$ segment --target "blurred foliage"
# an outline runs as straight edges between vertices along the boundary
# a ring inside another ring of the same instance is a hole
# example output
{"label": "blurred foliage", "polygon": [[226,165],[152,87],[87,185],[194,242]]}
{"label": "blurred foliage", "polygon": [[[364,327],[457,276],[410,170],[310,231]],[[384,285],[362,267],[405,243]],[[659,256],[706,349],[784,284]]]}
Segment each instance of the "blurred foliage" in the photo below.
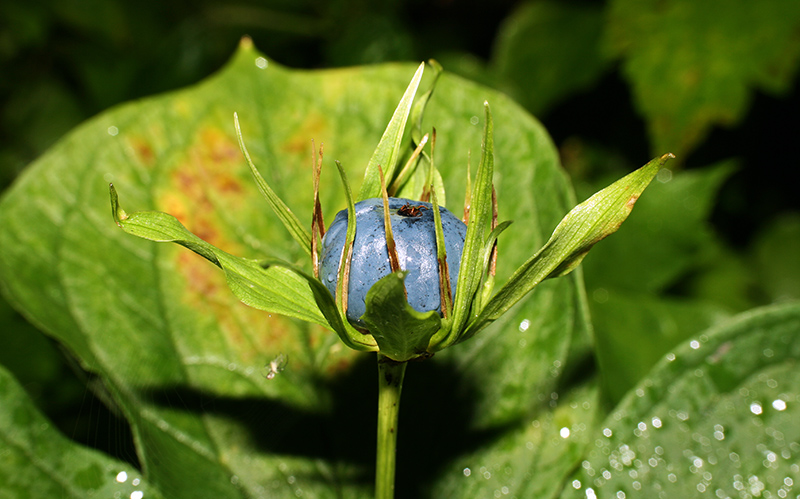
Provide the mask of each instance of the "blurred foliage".
{"label": "blurred foliage", "polygon": [[[109,0],[35,0],[0,3],[0,188],[6,188],[27,165],[82,121],[122,102],[193,84],[223,66],[243,34],[251,35],[259,49],[282,64],[297,68],[337,67],[388,61],[438,59],[445,69],[506,92],[536,115],[551,133],[579,194],[589,193],[656,154],[673,151],[680,165],[671,177],[661,176],[663,190],[646,193],[621,233],[598,246],[583,266],[596,335],[598,363],[605,374],[606,400],[612,404],[640,379],[663,353],[724,317],[760,305],[800,299],[800,207],[793,178],[797,160],[792,146],[797,135],[796,113],[800,100],[797,72],[800,55],[800,4],[793,0],[737,1],[649,0],[485,2],[452,2],[336,0],[328,2],[305,0],[168,2]],[[37,405],[68,434],[136,462],[122,442],[99,443],[96,416],[82,415],[85,377],[78,367],[78,380],[53,344],[4,303],[0,306],[2,363],[18,379]],[[604,267],[604,261],[625,261],[623,269]]]}

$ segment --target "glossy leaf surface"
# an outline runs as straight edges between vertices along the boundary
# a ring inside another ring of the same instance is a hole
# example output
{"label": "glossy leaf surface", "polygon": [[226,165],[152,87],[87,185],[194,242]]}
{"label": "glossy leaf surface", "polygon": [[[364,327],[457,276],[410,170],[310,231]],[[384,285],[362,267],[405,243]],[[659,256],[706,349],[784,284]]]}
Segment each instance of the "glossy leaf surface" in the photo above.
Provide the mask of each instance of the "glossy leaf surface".
{"label": "glossy leaf surface", "polygon": [[[331,160],[341,160],[350,178],[359,180],[416,67],[408,64],[312,72],[287,70],[245,45],[224,70],[195,87],[112,109],[78,128],[32,166],[0,202],[0,278],[9,300],[77,357],[83,367],[102,378],[121,413],[131,424],[146,478],[170,497],[351,497],[370,497],[374,454],[375,365],[373,355],[348,351],[331,330],[242,305],[228,288],[224,271],[178,245],[158,244],[133,237],[117,228],[108,208],[108,182],[113,182],[128,213],[151,210],[169,213],[188,230],[225,253],[253,261],[279,259],[311,273],[310,262],[259,193],[238,146],[232,116],[237,111],[250,155],[263,177],[301,221],[311,222],[313,195],[310,164],[311,139],[326,143],[319,201],[328,219],[346,203]],[[398,496],[428,497],[445,461],[490,444],[504,425],[520,424],[539,404],[530,394],[549,393],[555,385],[554,363],[565,363],[572,340],[587,337],[587,324],[579,280],[569,277],[542,288],[477,340],[409,368],[408,387],[425,375],[419,396],[442,393],[433,403],[408,395],[402,410],[421,415],[402,419],[405,435],[424,435],[433,451],[420,456],[400,438]],[[484,100],[491,100],[495,123],[495,177],[502,217],[517,220],[502,236],[525,244],[500,243],[498,285],[539,247],[571,205],[571,195],[551,142],[539,124],[504,96],[444,73],[427,107],[422,129],[437,128],[436,164],[456,210],[461,207],[468,153],[476,155],[481,143]],[[278,359],[289,359],[284,369],[266,380],[264,366]],[[455,422],[447,432],[432,432],[443,413]],[[414,462],[413,481],[401,475]],[[299,284],[276,266],[269,269]]]}

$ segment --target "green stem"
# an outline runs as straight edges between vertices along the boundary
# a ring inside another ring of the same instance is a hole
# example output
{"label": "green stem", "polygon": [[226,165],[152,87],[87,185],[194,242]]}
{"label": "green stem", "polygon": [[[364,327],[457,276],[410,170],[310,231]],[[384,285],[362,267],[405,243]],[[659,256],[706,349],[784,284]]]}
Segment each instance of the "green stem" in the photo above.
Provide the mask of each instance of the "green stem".
{"label": "green stem", "polygon": [[392,499],[394,494],[396,452],[396,440],[397,434],[399,405],[406,363],[397,363],[379,354],[378,359],[379,381],[378,420],[376,468],[375,499]]}

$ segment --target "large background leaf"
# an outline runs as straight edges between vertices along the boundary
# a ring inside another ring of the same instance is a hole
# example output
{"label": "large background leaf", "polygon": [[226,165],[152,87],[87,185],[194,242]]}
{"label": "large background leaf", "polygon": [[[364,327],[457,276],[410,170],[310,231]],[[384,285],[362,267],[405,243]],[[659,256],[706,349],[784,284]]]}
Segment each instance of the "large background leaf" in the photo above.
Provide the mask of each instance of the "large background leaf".
{"label": "large background leaf", "polygon": [[580,468],[566,484],[564,497],[626,497],[630,498],[677,497],[790,497],[795,495],[800,471],[797,456],[800,451],[800,407],[797,397],[800,374],[796,365],[800,354],[800,306],[794,304],[751,311],[720,327],[710,329],[676,348],[627,396],[597,431]]}
{"label": "large background leaf", "polygon": [[[80,127],[28,170],[0,204],[0,276],[10,300],[40,327],[65,345],[88,371],[98,374],[115,405],[131,424],[145,476],[169,497],[296,497],[368,496],[371,492],[375,407],[374,356],[345,351],[332,332],[244,307],[231,294],[219,269],[183,248],[137,240],[116,228],[108,210],[107,183],[113,181],[130,210],[157,209],[176,215],[189,229],[227,252],[246,257],[276,256],[306,266],[305,258],[259,196],[236,144],[231,115],[236,110],[251,154],[262,174],[303,220],[311,218],[310,140],[325,141],[326,161],[321,202],[328,219],[345,204],[329,161],[341,159],[353,180],[359,177],[415,67],[409,64],[314,72],[291,72],[245,46],[222,72],[194,88],[113,109]],[[409,369],[401,418],[398,492],[409,497],[430,496],[433,484],[463,474],[448,465],[462,455],[495,445],[503,431],[520,443],[532,415],[549,413],[559,375],[566,367],[571,344],[586,345],[588,327],[578,274],[543,284],[530,299],[473,340]],[[540,125],[504,96],[445,74],[431,100],[425,123],[437,126],[437,166],[442,172],[454,212],[459,209],[468,153],[479,151],[483,100],[491,101],[495,121],[496,181],[502,217],[518,221],[501,238],[498,271],[501,280],[541,246],[573,201],[551,143]],[[544,450],[549,468],[555,476],[574,465],[569,449]],[[289,357],[287,369],[270,381],[259,370],[281,352]]]}
{"label": "large background leaf", "polygon": [[4,497],[59,497],[79,499],[89,497],[137,497],[160,498],[162,494],[142,480],[140,473],[127,463],[112,459],[95,450],[82,447],[59,433],[43,415],[33,406],[24,390],[4,367],[0,367],[0,403],[3,409],[0,413],[0,441],[2,445],[0,456],[0,480]]}
{"label": "large background leaf", "polygon": [[632,86],[637,105],[647,122],[654,151],[671,150],[679,157],[696,146],[715,124],[729,125],[739,121],[750,104],[752,88],[777,94],[787,91],[795,73],[800,55],[800,42],[796,35],[800,22],[800,4],[792,0],[768,0],[757,2],[719,0],[700,2],[685,0],[655,1],[615,0],[610,2],[607,41],[610,52],[625,59],[623,69]]}

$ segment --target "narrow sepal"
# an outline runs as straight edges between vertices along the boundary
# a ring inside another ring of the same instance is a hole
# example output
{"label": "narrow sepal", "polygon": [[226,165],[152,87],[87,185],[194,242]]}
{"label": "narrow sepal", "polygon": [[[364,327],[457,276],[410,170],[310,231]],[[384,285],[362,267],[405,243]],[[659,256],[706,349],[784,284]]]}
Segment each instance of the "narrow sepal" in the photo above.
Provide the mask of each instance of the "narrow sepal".
{"label": "narrow sepal", "polygon": [[280,198],[269,185],[255,166],[248,152],[244,142],[238,119],[238,115],[234,112],[234,121],[236,133],[240,148],[250,168],[259,190],[268,202],[273,211],[295,240],[303,249],[306,253],[311,254],[311,236],[294,213],[291,210]]}
{"label": "narrow sepal", "polygon": [[425,66],[423,62],[418,68],[399,103],[367,166],[364,179],[358,197],[359,201],[380,196],[380,180],[378,170],[379,164],[383,167],[387,178],[393,179],[398,161],[401,155],[401,147],[403,135],[415,95],[422,77]]}

